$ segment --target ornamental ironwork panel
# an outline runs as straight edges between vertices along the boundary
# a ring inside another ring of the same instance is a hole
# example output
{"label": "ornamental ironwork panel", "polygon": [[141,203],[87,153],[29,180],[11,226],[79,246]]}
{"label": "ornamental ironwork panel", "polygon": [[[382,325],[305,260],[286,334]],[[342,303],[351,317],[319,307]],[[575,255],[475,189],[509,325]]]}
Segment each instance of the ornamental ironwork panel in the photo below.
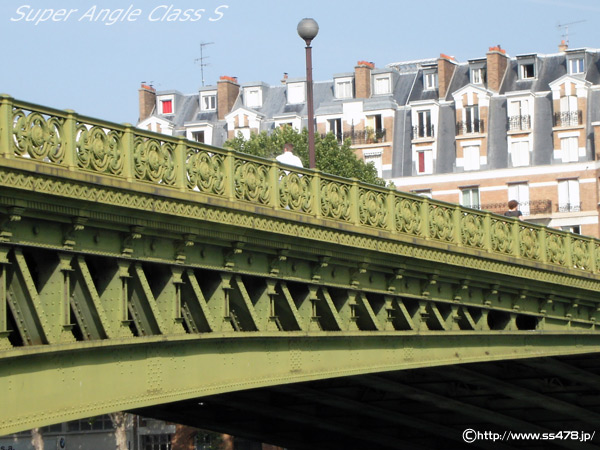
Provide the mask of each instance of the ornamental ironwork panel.
{"label": "ornamental ironwork panel", "polygon": [[454,224],[453,217],[455,209],[451,207],[434,204],[430,204],[429,207],[429,236],[435,239],[448,242],[452,242],[455,228]]}
{"label": "ornamental ironwork panel", "polygon": [[313,178],[314,177],[287,170],[279,170],[279,206],[282,208],[304,213],[311,214],[314,212],[313,203],[313,195],[311,187]]}
{"label": "ornamental ironwork panel", "polygon": [[146,138],[142,136],[138,136],[134,138],[133,157],[133,164],[135,179],[142,181],[146,181],[171,186],[175,184],[176,175],[175,150],[175,145],[169,141],[158,138]]}
{"label": "ornamental ironwork panel", "polygon": [[361,188],[359,191],[359,208],[360,224],[380,228],[385,228],[388,217],[388,211],[386,203],[387,199],[387,193],[374,191]]}
{"label": "ornamental ironwork panel", "polygon": [[186,160],[187,188],[196,191],[204,193],[222,196],[225,192],[225,157],[221,154],[207,151],[203,149],[192,147],[187,147]]}
{"label": "ornamental ironwork panel", "polygon": [[123,175],[125,157],[122,145],[122,141],[123,133],[119,131],[83,123],[78,123],[76,131],[76,147],[77,165],[82,169],[113,175]]}
{"label": "ornamental ironwork panel", "polygon": [[325,180],[321,180],[321,187],[320,191],[321,199],[321,213],[323,217],[328,218],[346,221],[350,221],[351,200],[350,197],[351,185],[349,184],[333,181]]}
{"label": "ornamental ironwork panel", "polygon": [[511,254],[513,249],[514,241],[512,231],[513,222],[506,219],[498,218],[492,218],[491,223],[491,245],[492,251],[502,254]]}
{"label": "ornamental ironwork panel", "polygon": [[234,174],[235,196],[238,200],[243,200],[265,205],[269,204],[271,192],[273,188],[269,182],[269,172],[270,166],[266,164],[252,161],[245,161],[241,159],[236,159],[234,165]]}
{"label": "ornamental ironwork panel", "polygon": [[395,228],[397,232],[418,236],[421,232],[423,202],[418,199],[404,198],[400,196],[395,196],[395,209],[394,213],[396,227]]}
{"label": "ornamental ironwork panel", "polygon": [[484,248],[485,242],[484,225],[485,215],[483,214],[461,212],[461,224],[460,228],[461,232],[461,243],[470,247],[480,248]]}
{"label": "ornamental ironwork panel", "polygon": [[13,152],[17,156],[42,161],[59,164],[63,162],[65,155],[64,137],[63,134],[64,118],[54,116],[20,108],[14,108],[12,115]]}

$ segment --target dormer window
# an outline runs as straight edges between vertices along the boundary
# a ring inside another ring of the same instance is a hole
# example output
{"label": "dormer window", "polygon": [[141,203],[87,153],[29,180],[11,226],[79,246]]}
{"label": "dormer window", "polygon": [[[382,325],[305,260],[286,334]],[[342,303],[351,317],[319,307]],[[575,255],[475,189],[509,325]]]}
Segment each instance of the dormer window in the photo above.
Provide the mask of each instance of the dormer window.
{"label": "dormer window", "polygon": [[380,75],[374,76],[374,82],[373,80],[374,88],[374,94],[376,95],[391,94],[391,78],[389,74],[384,75]]}
{"label": "dormer window", "polygon": [[426,71],[423,76],[424,78],[424,89],[427,90],[433,90],[437,89],[438,85],[438,76],[437,72],[433,71]]}
{"label": "dormer window", "polygon": [[262,106],[262,98],[261,91],[259,87],[253,87],[251,88],[244,88],[244,102],[245,106],[254,108]]}
{"label": "dormer window", "polygon": [[345,77],[341,78],[335,78],[335,98],[340,99],[353,98],[353,77]]}
{"label": "dormer window", "polygon": [[584,73],[585,69],[584,64],[584,59],[581,55],[581,57],[574,57],[567,60],[568,72],[568,73],[572,75],[575,74],[580,74]]}
{"label": "dormer window", "polygon": [[520,66],[521,70],[520,75],[521,73],[521,79],[531,79],[535,78],[535,67],[533,63],[528,63],[530,64],[523,64]]}
{"label": "dormer window", "polygon": [[536,70],[536,60],[535,56],[530,56],[523,58],[519,59],[518,66],[519,80],[530,80],[535,79],[537,75]]}
{"label": "dormer window", "polygon": [[305,82],[300,82],[292,83],[288,82],[287,87],[287,104],[297,104],[306,102],[305,86]]}
{"label": "dormer window", "polygon": [[200,92],[200,107],[201,111],[212,111],[216,110],[216,98],[217,92],[215,91]]}

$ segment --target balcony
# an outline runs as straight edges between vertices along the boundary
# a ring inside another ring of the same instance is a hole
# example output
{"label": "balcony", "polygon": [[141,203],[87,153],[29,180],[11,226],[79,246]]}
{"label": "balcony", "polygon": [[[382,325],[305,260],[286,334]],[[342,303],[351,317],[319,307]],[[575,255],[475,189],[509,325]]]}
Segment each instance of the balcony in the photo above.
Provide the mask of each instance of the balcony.
{"label": "balcony", "polygon": [[433,125],[425,126],[420,125],[416,126],[413,126],[412,131],[412,140],[426,138],[433,138],[434,136],[434,127]]}
{"label": "balcony", "polygon": [[559,203],[557,206],[557,212],[563,213],[568,212],[580,212],[581,210],[581,202],[577,203]]}
{"label": "balcony", "polygon": [[508,120],[509,131],[525,131],[531,129],[531,115],[518,115],[516,116],[510,116]]}
{"label": "balcony", "polygon": [[474,120],[472,121],[460,121],[456,123],[456,135],[463,135],[477,133],[484,133],[484,120]]}
{"label": "balcony", "polygon": [[[535,200],[527,202],[520,202],[518,209],[522,211],[525,215],[548,214],[552,213],[552,204],[551,200],[544,199],[546,200]],[[504,214],[508,209],[507,202],[503,202],[499,203],[482,204],[480,209],[500,214]]]}
{"label": "balcony", "polygon": [[581,109],[576,111],[570,111],[555,113],[554,116],[553,127],[570,127],[582,125],[582,113]]}
{"label": "balcony", "polygon": [[[386,128],[378,129],[369,129],[369,128],[365,130],[353,130],[348,132],[340,133],[334,133],[338,142],[342,142],[346,140],[346,139],[350,139],[352,145],[371,144],[381,143],[386,141]],[[327,135],[323,134],[322,133],[321,137],[323,138]]]}

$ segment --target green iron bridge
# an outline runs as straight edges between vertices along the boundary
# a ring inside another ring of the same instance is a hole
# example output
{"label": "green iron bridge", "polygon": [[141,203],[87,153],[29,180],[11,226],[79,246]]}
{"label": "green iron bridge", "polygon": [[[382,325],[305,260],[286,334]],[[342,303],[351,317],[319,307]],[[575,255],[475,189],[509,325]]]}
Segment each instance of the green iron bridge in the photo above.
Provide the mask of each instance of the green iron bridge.
{"label": "green iron bridge", "polygon": [[[20,101],[3,94],[0,101],[0,435],[116,411],[132,411],[175,422],[256,438],[296,449],[339,449],[461,448],[463,430],[536,432],[595,431],[600,427],[600,329],[600,241],[504,217],[278,163],[185,140]],[[567,439],[497,442],[481,439],[469,445],[480,448],[597,448],[598,442]]]}

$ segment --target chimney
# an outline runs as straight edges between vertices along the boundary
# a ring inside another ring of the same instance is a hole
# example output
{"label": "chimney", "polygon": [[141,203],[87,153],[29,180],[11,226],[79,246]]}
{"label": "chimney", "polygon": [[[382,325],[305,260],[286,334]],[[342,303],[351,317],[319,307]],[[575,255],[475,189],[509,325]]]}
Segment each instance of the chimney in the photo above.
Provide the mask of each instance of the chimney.
{"label": "chimney", "polygon": [[281,80],[282,85],[283,84],[286,84],[288,79],[288,73],[285,73],[285,71]]}
{"label": "chimney", "polygon": [[141,87],[139,90],[139,118],[138,122],[142,121],[149,117],[152,113],[155,107],[156,103],[156,90],[151,86],[142,81]]}
{"label": "chimney", "polygon": [[443,54],[439,54],[441,55],[437,61],[438,75],[438,83],[439,97],[443,99],[446,95],[453,75],[456,67],[456,61],[454,57]]}
{"label": "chimney", "polygon": [[487,62],[487,84],[489,89],[495,92],[498,92],[506,71],[508,64],[508,58],[504,49],[501,49],[500,45],[490,48],[486,56]]}
{"label": "chimney", "polygon": [[237,81],[237,77],[221,76],[217,84],[217,106],[218,120],[224,120],[225,116],[230,113],[233,106],[239,94],[240,87]]}
{"label": "chimney", "polygon": [[564,41],[566,40],[562,40],[558,47],[559,52],[564,53],[565,53],[568,48],[568,44]]}
{"label": "chimney", "polygon": [[355,86],[356,98],[370,98],[371,94],[371,72],[374,67],[374,63],[365,61],[358,61],[355,70]]}

